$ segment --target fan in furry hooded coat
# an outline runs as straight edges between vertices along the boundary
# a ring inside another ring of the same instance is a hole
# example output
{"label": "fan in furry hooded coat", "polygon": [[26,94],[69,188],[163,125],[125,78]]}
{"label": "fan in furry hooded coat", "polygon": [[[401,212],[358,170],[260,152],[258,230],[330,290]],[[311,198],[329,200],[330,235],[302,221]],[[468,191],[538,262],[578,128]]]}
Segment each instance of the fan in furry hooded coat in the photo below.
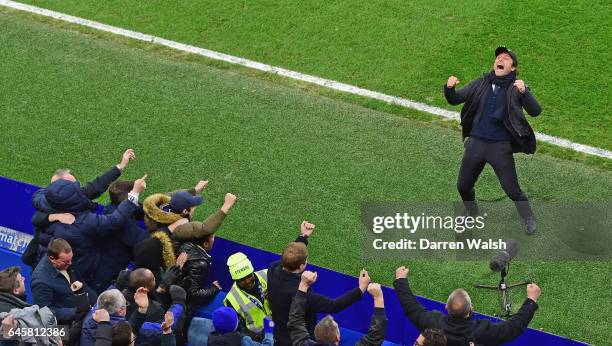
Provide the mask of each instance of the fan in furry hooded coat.
{"label": "fan in furry hooded coat", "polygon": [[[161,283],[161,276],[162,272],[170,268],[176,264],[176,254],[174,245],[171,236],[175,228],[181,224],[188,222],[184,215],[175,213],[171,211],[165,211],[162,207],[170,202],[172,195],[159,193],[150,196],[145,199],[143,205],[143,209],[145,214],[144,221],[151,238],[147,239],[136,245],[134,252],[135,263],[137,268],[148,268],[154,273],[157,282]],[[195,190],[187,190],[193,195],[195,195]]]}

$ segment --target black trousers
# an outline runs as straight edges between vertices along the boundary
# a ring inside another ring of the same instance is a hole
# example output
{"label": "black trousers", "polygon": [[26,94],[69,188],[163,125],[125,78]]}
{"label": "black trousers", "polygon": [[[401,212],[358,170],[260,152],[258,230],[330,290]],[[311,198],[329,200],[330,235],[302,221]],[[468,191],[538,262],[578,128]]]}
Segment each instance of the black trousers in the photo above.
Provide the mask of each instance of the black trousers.
{"label": "black trousers", "polygon": [[518,212],[523,219],[533,217],[533,213],[529,204],[527,196],[521,189],[519,185],[516,170],[511,144],[507,141],[497,142],[487,142],[470,136],[465,142],[465,149],[457,182],[457,188],[466,208],[473,208],[475,199],[475,184],[486,163],[490,164],[499,180],[504,191],[509,198],[514,201]]}

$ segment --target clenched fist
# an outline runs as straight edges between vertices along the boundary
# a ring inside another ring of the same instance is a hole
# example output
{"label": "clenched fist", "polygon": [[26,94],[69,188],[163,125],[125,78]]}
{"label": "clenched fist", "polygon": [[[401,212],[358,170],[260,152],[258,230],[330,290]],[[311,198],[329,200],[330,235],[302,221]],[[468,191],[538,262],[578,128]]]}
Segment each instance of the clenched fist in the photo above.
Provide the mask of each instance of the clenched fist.
{"label": "clenched fist", "polygon": [[307,221],[303,221],[301,225],[300,226],[300,230],[302,235],[308,237],[314,232],[316,226],[313,224]]}
{"label": "clenched fist", "polygon": [[525,84],[523,80],[517,80],[514,82],[514,86],[516,86],[520,93],[524,93],[526,89],[526,88]]}
{"label": "clenched fist", "polygon": [[453,88],[461,82],[454,76],[450,76],[447,81],[447,88]]}
{"label": "clenched fist", "polygon": [[395,274],[395,278],[398,279],[403,279],[407,278],[409,271],[409,270],[406,266],[402,266],[398,268],[397,267]]}
{"label": "clenched fist", "polygon": [[541,294],[541,289],[537,284],[533,283],[532,284],[528,284],[526,289],[527,295],[527,297],[535,302],[537,302],[538,299]]}

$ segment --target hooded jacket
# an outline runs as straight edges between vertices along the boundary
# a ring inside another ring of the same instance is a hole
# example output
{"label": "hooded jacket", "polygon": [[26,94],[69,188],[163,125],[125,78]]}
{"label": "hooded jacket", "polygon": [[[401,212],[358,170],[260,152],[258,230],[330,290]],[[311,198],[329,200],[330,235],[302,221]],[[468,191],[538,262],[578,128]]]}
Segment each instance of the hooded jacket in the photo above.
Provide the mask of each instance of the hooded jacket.
{"label": "hooded jacket", "polygon": [[[48,215],[55,212],[46,199],[47,188],[42,188],[35,192],[32,200],[32,204],[36,211],[32,219],[32,222],[35,228],[35,236],[32,242],[28,246],[22,257],[22,261],[34,269],[43,256],[50,241],[53,237],[53,234],[48,232],[48,228],[51,223],[48,220]],[[84,186],[80,188],[81,192],[91,201],[99,197],[108,189],[109,185],[121,175],[121,172],[115,165],[108,170]],[[90,202],[90,210],[95,212],[98,207],[98,203]]]}
{"label": "hooded jacket", "polygon": [[134,255],[137,266],[147,268],[156,273],[156,279],[159,279],[158,274],[162,271],[174,266],[176,262],[176,256],[173,242],[170,237],[170,233],[166,227],[183,218],[180,214],[164,211],[161,207],[165,204],[169,203],[171,198],[169,195],[159,193],[150,196],[145,199],[143,205],[145,223],[150,234],[151,238],[145,240],[139,243],[135,248]]}
{"label": "hooded jacket", "polygon": [[136,210],[136,206],[127,200],[122,202],[111,215],[100,215],[88,210],[90,201],[81,190],[79,184],[61,179],[49,185],[45,196],[51,207],[58,212],[72,212],[75,217],[75,222],[70,225],[55,222],[49,226],[48,232],[53,234],[54,238],[63,238],[71,245],[74,255],[73,267],[83,276],[85,281],[97,292],[103,291],[108,287],[103,287],[97,280],[97,271],[103,256],[97,244],[101,238],[112,236],[115,231],[123,229],[127,221],[132,218]]}
{"label": "hooded jacket", "polygon": [[[523,152],[529,154],[533,154],[536,150],[536,142],[535,135],[533,130],[527,121],[523,112],[523,108],[532,116],[538,116],[541,112],[541,107],[527,86],[525,93],[520,93],[516,87],[512,86],[507,88],[506,93],[506,112],[503,122],[504,126],[511,136],[511,141],[513,152]],[[465,87],[457,91],[453,88],[444,87],[444,92],[446,100],[452,105],[456,105],[465,103],[461,111],[461,122],[463,138],[468,137],[474,124],[479,121],[484,109],[487,94],[493,82],[493,78],[490,73],[485,73],[483,76],[473,81]]]}

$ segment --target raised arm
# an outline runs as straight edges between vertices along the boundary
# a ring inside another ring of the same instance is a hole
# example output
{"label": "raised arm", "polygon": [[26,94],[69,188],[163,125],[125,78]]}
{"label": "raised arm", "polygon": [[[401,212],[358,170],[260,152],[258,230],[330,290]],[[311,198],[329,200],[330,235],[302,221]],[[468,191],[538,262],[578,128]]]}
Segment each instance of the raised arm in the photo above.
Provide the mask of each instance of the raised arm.
{"label": "raised arm", "polygon": [[114,181],[120,176],[122,172],[127,166],[130,160],[135,159],[135,154],[133,149],[127,149],[123,154],[120,163],[112,167],[108,170],[96,178],[92,181],[87,183],[82,189],[83,193],[91,200],[95,199],[102,195],[108,188],[110,184]]}
{"label": "raised arm", "polygon": [[488,335],[491,335],[493,340],[482,340],[485,342],[499,344],[508,342],[516,338],[522,334],[528,326],[538,308],[537,301],[542,290],[535,284],[529,284],[527,287],[527,298],[517,313],[507,320],[500,323],[491,323]]}
{"label": "raised arm", "polygon": [[477,80],[473,81],[465,87],[458,90],[455,89],[460,82],[455,76],[450,76],[446,83],[444,87],[444,94],[446,99],[449,104],[453,105],[457,105],[465,102],[475,87]]}
{"label": "raised arm", "polygon": [[333,299],[328,298],[313,291],[309,292],[307,310],[319,313],[336,313],[341,311],[361,299],[362,295],[367,289],[370,279],[369,275],[366,270],[361,270],[359,277],[359,283],[358,287],[348,291],[340,297]]}
{"label": "raised arm", "polygon": [[368,332],[365,336],[364,335],[356,345],[359,346],[370,346],[381,345],[384,341],[386,333],[387,320],[384,308],[384,299],[381,285],[376,283],[371,283],[368,287],[368,292],[372,297],[374,301],[374,311]]}
{"label": "raised arm", "polygon": [[318,274],[308,271],[304,271],[302,274],[302,278],[298,288],[298,290],[292,301],[289,313],[287,326],[292,345],[297,346],[301,346],[308,343],[310,340],[310,335],[305,324],[305,313],[309,288],[316,280]]}
{"label": "raised arm", "polygon": [[408,272],[408,268],[401,266],[396,271],[396,279],[393,284],[397,295],[405,314],[418,329],[421,330],[431,327],[437,326],[438,314],[429,311],[420,304],[410,289],[407,278]]}

